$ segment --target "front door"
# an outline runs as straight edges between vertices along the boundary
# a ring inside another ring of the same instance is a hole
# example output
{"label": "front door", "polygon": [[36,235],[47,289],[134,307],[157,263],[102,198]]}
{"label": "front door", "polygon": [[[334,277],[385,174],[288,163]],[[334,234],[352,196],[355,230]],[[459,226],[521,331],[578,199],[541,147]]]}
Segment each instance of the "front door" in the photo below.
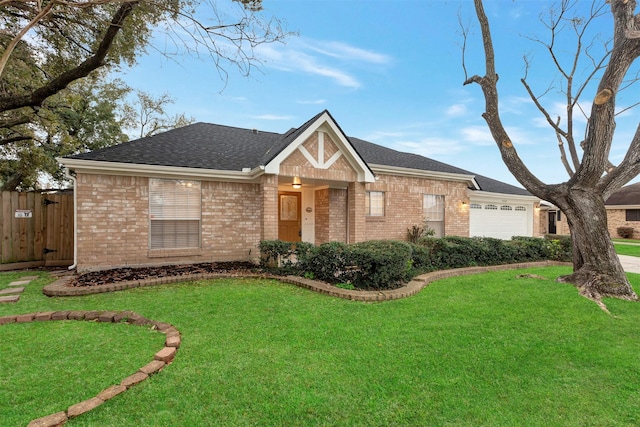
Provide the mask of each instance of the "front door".
{"label": "front door", "polygon": [[556,234],[557,230],[556,223],[556,212],[554,211],[549,211],[548,214],[548,233],[551,234]]}
{"label": "front door", "polygon": [[301,236],[302,232],[301,225],[301,193],[289,192],[280,192],[278,195],[278,236],[279,240],[291,242],[296,242],[301,241]]}

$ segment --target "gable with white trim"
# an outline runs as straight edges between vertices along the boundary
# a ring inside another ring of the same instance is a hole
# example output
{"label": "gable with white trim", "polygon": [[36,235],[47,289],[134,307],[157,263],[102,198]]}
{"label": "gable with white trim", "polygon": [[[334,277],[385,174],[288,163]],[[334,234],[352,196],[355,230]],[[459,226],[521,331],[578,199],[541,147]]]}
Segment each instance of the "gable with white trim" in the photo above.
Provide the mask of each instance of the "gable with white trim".
{"label": "gable with white trim", "polygon": [[273,159],[265,167],[265,172],[278,175],[293,176],[351,182],[374,182],[375,178],[370,168],[357,152],[328,113],[323,114]]}

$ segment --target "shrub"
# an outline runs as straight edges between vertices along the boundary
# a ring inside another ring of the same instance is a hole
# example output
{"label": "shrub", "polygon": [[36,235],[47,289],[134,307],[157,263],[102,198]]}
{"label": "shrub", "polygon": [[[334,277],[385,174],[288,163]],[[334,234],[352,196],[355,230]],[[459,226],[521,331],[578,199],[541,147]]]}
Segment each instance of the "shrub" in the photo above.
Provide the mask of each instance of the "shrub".
{"label": "shrub", "polygon": [[572,261],[573,245],[572,240],[570,236],[562,235],[555,235],[549,234],[544,237],[550,244],[549,250],[550,250],[549,258],[554,260],[568,262]]}
{"label": "shrub", "polygon": [[514,236],[510,242],[515,251],[518,262],[524,262],[545,260],[550,258],[550,246],[547,240],[540,238],[524,236]]}
{"label": "shrub", "polygon": [[416,275],[427,272],[435,270],[432,260],[430,248],[423,242],[419,241],[418,243],[410,243],[412,251],[412,265],[413,271],[412,275]]}
{"label": "shrub", "polygon": [[298,273],[298,269],[301,261],[308,257],[313,245],[306,242],[287,242],[279,240],[266,240],[259,243],[259,247],[261,255],[260,263],[261,267],[286,274],[293,274]]}
{"label": "shrub", "polygon": [[411,245],[405,242],[389,240],[380,240],[376,241],[367,241],[350,245],[348,258],[350,262],[349,278],[351,283],[358,289],[392,289],[400,286],[409,279],[412,268],[412,250]]}
{"label": "shrub", "polygon": [[632,238],[634,233],[634,229],[633,227],[629,227],[623,226],[625,227],[618,227],[616,230],[618,235],[622,238]]}
{"label": "shrub", "polygon": [[309,250],[307,255],[301,259],[299,267],[302,271],[311,273],[319,280],[331,283],[347,282],[349,280],[343,280],[349,265],[348,252],[348,248],[345,243],[337,242],[328,242],[320,245]]}
{"label": "shrub", "polygon": [[435,235],[435,231],[427,226],[422,227],[418,225],[413,225],[412,227],[407,229],[407,241],[414,244],[418,243],[422,237],[430,237]]}

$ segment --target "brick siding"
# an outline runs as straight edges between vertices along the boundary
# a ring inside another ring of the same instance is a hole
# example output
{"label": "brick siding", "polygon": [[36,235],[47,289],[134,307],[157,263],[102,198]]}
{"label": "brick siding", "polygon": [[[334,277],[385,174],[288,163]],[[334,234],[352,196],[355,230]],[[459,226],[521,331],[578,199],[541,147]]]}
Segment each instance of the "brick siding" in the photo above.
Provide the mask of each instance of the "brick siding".
{"label": "brick siding", "polygon": [[379,179],[374,183],[366,184],[365,191],[385,191],[385,212],[384,217],[366,217],[365,240],[384,239],[395,239],[406,240],[407,230],[414,225],[422,225],[424,216],[423,211],[423,194],[445,195],[445,235],[469,236],[469,213],[463,202],[468,204],[467,187],[466,183],[419,178],[384,175],[379,175]]}
{"label": "brick siding", "polygon": [[[202,181],[202,243],[201,248],[172,250],[148,250],[149,228],[148,212],[149,206],[148,177],[136,177],[85,174],[80,173],[77,180],[78,210],[78,271],[84,271],[129,266],[141,266],[197,262],[230,261],[254,259],[258,257],[257,245],[262,237],[263,223],[275,222],[277,231],[277,215],[263,215],[262,199],[272,197],[273,190],[261,190],[259,184],[249,184]],[[274,190],[277,198],[277,178]]]}
{"label": "brick siding", "polygon": [[632,227],[634,231],[632,238],[635,239],[640,239],[640,222],[636,221],[626,221],[626,209],[607,209],[608,231],[612,238],[620,238],[617,231],[617,228],[622,227]]}

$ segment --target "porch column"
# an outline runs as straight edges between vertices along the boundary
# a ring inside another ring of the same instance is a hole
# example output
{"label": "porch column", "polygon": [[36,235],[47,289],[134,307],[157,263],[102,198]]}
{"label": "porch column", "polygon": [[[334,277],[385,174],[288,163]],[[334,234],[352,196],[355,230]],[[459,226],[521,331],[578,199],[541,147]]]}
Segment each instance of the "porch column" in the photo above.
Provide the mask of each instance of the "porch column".
{"label": "porch column", "polygon": [[348,228],[349,232],[348,239],[348,243],[352,243],[361,242],[366,240],[366,228],[365,201],[365,183],[353,182],[348,185]]}
{"label": "porch column", "polygon": [[274,240],[278,238],[278,177],[275,175],[263,175],[260,182],[261,188],[262,215],[261,222],[261,240]]}

